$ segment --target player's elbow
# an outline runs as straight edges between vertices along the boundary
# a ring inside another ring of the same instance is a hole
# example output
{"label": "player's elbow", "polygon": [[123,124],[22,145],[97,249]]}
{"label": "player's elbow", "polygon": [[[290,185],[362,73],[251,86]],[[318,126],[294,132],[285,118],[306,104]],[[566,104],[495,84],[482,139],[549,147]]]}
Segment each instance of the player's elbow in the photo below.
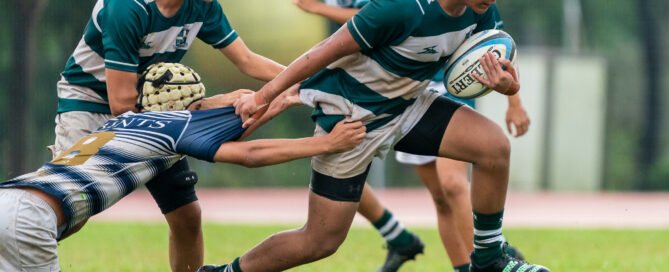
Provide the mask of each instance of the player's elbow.
{"label": "player's elbow", "polygon": [[136,109],[134,105],[119,105],[112,103],[110,105],[111,114],[115,116],[117,116],[129,111],[135,111]]}

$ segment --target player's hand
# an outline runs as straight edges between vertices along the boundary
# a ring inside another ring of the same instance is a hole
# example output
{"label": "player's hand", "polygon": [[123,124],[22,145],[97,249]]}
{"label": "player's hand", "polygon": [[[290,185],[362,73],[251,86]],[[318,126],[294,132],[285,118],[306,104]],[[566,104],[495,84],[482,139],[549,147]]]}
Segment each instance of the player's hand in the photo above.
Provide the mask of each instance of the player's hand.
{"label": "player's hand", "polygon": [[292,3],[304,11],[309,13],[313,13],[315,11],[314,10],[319,3],[317,0],[292,0]]}
{"label": "player's hand", "polygon": [[361,121],[350,122],[348,118],[337,123],[330,133],[327,136],[330,138],[326,141],[331,146],[330,150],[334,153],[346,151],[351,149],[363,142],[365,138],[366,134],[366,128]]}
{"label": "player's hand", "polygon": [[[513,95],[518,91],[520,86],[518,82],[515,69],[511,63],[511,62],[505,59],[497,59],[494,54],[488,52],[480,59],[480,63],[485,73],[486,77],[473,73],[472,76],[490,88],[500,93],[507,95]],[[506,70],[502,69],[502,65],[505,65]]]}
{"label": "player's hand", "polygon": [[262,96],[262,95],[257,92],[253,93],[244,95],[233,103],[233,105],[235,108],[235,114],[239,115],[242,119],[243,123],[242,127],[246,128],[253,124],[253,123],[265,112],[261,110],[259,114],[253,115],[257,112],[262,109],[266,110],[267,103]]}
{"label": "player's hand", "polygon": [[[515,137],[519,137],[523,135],[529,130],[530,120],[528,115],[524,108],[520,105],[510,105],[507,111],[506,116],[506,121],[508,132]],[[515,135],[513,130],[515,127]]]}
{"label": "player's hand", "polygon": [[233,103],[241,98],[242,96],[255,93],[254,92],[254,91],[247,89],[240,89],[223,95],[221,99],[220,104],[228,106],[233,105]]}

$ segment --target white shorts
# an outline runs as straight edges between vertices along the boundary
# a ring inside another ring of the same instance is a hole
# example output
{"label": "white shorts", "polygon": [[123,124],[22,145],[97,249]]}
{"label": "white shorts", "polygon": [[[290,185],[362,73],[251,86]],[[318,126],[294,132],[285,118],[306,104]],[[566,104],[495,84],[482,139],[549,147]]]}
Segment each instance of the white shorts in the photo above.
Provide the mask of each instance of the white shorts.
{"label": "white shorts", "polygon": [[60,271],[57,255],[57,218],[51,207],[44,201],[38,197],[24,190],[18,189],[0,189],[0,271],[18,271],[43,272]]}
{"label": "white shorts", "polygon": [[[364,141],[352,150],[340,153],[319,155],[312,158],[312,169],[320,173],[332,177],[340,179],[349,178],[363,174],[374,157],[385,158],[389,150],[411,130],[420,120],[435,99],[441,95],[426,90],[417,97],[416,101],[401,114],[385,125],[381,127],[368,132]],[[320,126],[316,125],[314,135],[317,136],[328,134]]]}
{"label": "white shorts", "polygon": [[399,151],[396,151],[395,154],[396,161],[397,161],[404,164],[417,165],[424,165],[435,161],[436,160],[436,156],[432,156],[420,155],[413,154]]}
{"label": "white shorts", "polygon": [[71,111],[58,114],[55,119],[56,126],[55,131],[56,136],[54,145],[46,147],[52,152],[54,158],[64,151],[68,149],[82,138],[88,135],[100,127],[113,117],[112,115],[108,114],[87,112],[83,111]]}

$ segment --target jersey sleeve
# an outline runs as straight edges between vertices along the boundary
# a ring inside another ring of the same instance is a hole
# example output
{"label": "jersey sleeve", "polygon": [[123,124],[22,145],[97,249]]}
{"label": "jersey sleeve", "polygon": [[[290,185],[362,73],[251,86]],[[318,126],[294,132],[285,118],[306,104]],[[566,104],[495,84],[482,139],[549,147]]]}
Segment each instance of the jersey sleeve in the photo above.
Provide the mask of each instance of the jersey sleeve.
{"label": "jersey sleeve", "polygon": [[191,118],[182,135],[176,144],[176,153],[187,155],[195,158],[212,162],[218,149],[224,142],[237,140],[245,130],[242,127],[242,122],[240,117],[236,115],[234,107],[226,107],[222,108],[200,111],[195,111],[191,112]]}
{"label": "jersey sleeve", "polygon": [[355,0],[353,3],[353,7],[356,8],[362,8],[362,7],[370,2],[370,0]]}
{"label": "jersey sleeve", "polygon": [[112,69],[130,72],[137,72],[139,63],[139,51],[141,44],[145,27],[148,25],[148,13],[145,7],[133,1],[108,1],[103,10],[101,15],[96,15],[99,19],[101,29],[104,51],[105,67]]}
{"label": "jersey sleeve", "polygon": [[386,0],[382,1],[372,1],[367,4],[353,17],[347,23],[348,29],[354,39],[362,49],[364,51],[385,45],[392,44],[406,38],[420,21],[423,15],[422,8],[418,1]]}
{"label": "jersey sleeve", "polygon": [[209,8],[206,13],[204,23],[197,36],[201,40],[206,43],[211,45],[215,48],[219,49],[227,46],[240,36],[233,30],[218,1],[212,1]]}
{"label": "jersey sleeve", "polygon": [[477,26],[474,31],[474,33],[480,32],[484,30],[493,29],[503,29],[503,22],[497,8],[497,4],[492,4],[484,14],[477,15]]}

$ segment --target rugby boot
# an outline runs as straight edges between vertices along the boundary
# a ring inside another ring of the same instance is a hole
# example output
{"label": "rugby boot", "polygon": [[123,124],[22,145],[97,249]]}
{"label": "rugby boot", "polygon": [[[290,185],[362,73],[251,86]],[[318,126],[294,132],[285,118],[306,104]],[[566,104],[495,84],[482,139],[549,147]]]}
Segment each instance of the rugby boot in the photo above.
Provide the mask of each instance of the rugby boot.
{"label": "rugby boot", "polygon": [[416,234],[410,233],[413,239],[408,245],[400,247],[388,245],[387,246],[388,251],[385,262],[378,272],[394,272],[398,270],[402,264],[409,260],[414,260],[417,255],[423,253],[424,248],[424,244],[420,238]]}
{"label": "rugby boot", "polygon": [[541,265],[531,264],[526,262],[510,256],[507,252],[507,245],[506,242],[503,246],[503,255],[493,260],[486,264],[480,264],[476,263],[475,259],[472,252],[471,260],[470,272],[552,272],[547,268]]}
{"label": "rugby boot", "polygon": [[228,272],[227,270],[228,265],[226,264],[218,266],[214,265],[206,265],[198,269],[197,272]]}
{"label": "rugby boot", "polygon": [[507,254],[516,259],[523,261],[525,260],[524,256],[516,247],[509,245],[508,245],[504,248],[506,253]]}

